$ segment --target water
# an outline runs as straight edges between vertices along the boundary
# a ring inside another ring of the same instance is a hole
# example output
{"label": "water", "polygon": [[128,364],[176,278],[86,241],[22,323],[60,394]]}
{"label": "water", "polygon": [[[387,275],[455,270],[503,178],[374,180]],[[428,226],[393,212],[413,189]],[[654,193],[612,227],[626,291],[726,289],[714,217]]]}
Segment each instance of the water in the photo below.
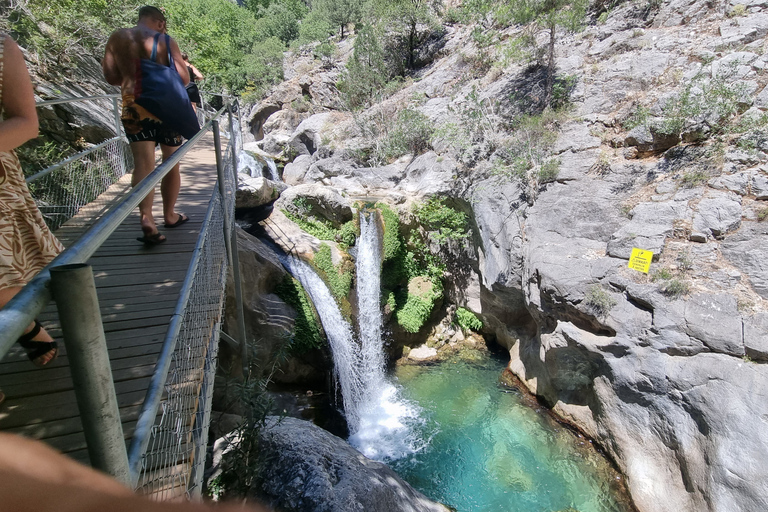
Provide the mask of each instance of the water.
{"label": "water", "polygon": [[360,423],[360,419],[356,404],[360,403],[364,391],[360,372],[362,368],[359,347],[354,338],[350,324],[343,316],[327,286],[308,264],[291,255],[281,255],[281,262],[302,285],[309,295],[317,311],[331,347],[334,363],[334,372],[343,397],[345,414],[351,430]]}
{"label": "water", "polygon": [[586,442],[554,421],[549,415],[539,413],[524,402],[521,394],[499,387],[498,380],[506,361],[482,353],[477,361],[469,362],[457,358],[434,366],[406,366],[398,368],[397,375],[405,396],[421,405],[425,419],[419,435],[432,440],[423,450],[389,463],[401,476],[429,497],[461,511],[546,512],[628,512],[631,508],[618,502],[618,485],[609,464]]}
{"label": "water", "polygon": [[418,451],[424,445],[422,438],[414,436],[414,426],[421,422],[421,410],[414,404],[401,398],[398,388],[389,381],[385,373],[385,360],[383,351],[380,274],[381,266],[381,237],[378,230],[377,215],[373,212],[360,212],[360,236],[357,242],[358,251],[356,265],[359,331],[361,342],[360,372],[362,393],[358,402],[354,404],[356,423],[350,422],[350,444],[368,457],[377,460],[387,460],[396,459]]}

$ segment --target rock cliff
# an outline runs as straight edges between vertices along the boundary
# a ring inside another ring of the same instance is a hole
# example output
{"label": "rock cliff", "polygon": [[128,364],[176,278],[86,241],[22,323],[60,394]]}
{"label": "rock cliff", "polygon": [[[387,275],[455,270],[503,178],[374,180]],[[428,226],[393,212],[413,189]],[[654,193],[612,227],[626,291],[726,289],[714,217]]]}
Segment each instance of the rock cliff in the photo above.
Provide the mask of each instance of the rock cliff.
{"label": "rock cliff", "polygon": [[[556,47],[557,74],[570,84],[570,110],[550,125],[556,136],[548,151],[558,170],[531,182],[495,172],[494,129],[532,105],[541,74],[529,65],[503,62],[478,73],[470,27],[447,26],[435,61],[415,73],[402,89],[359,115],[341,111],[335,86],[351,47],[347,40],[340,49],[341,60],[332,69],[315,64],[310,54],[296,54],[287,59],[286,82],[246,117],[247,127],[263,150],[289,160],[283,174],[287,185],[314,184],[350,197],[383,199],[405,214],[412,203],[434,194],[454,199],[471,213],[474,231],[466,284],[449,292],[449,299],[481,315],[490,334],[511,352],[510,368],[538,396],[600,443],[625,473],[633,500],[642,512],[767,510],[768,406],[768,224],[768,133],[765,129],[768,2],[761,0],[671,0],[663,2],[637,1],[612,2],[580,33],[560,38]],[[478,97],[491,128],[484,133],[481,125],[460,150],[443,131],[423,154],[377,162],[359,158],[372,144],[362,119],[390,119],[406,107],[417,111],[437,127],[458,121]],[[649,276],[627,267],[632,247],[654,252]],[[503,29],[499,40],[510,40],[519,28]],[[298,111],[291,106],[307,97],[312,107]]]}

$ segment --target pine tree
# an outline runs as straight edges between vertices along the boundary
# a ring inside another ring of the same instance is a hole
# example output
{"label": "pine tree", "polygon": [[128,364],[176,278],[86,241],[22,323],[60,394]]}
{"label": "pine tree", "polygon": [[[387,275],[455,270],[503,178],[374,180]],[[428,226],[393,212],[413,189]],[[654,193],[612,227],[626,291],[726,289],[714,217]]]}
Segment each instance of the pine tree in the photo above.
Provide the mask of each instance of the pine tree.
{"label": "pine tree", "polygon": [[540,29],[549,33],[549,38],[546,61],[547,74],[546,79],[546,96],[545,101],[546,105],[551,105],[553,98],[555,71],[555,47],[558,29],[562,29],[568,32],[574,32],[579,29],[585,18],[588,0],[515,0],[510,7],[515,22],[523,24],[532,23]]}
{"label": "pine tree", "polygon": [[363,4],[362,0],[314,0],[312,3],[312,9],[318,13],[328,21],[330,25],[341,28],[341,38],[344,39],[344,31],[346,26],[351,23],[355,23],[361,21]]}
{"label": "pine tree", "polygon": [[370,25],[366,25],[359,32],[354,44],[353,54],[347,64],[347,73],[343,80],[341,87],[347,98],[348,104],[352,107],[364,106],[370,103],[384,86],[388,78],[381,48],[374,30]]}

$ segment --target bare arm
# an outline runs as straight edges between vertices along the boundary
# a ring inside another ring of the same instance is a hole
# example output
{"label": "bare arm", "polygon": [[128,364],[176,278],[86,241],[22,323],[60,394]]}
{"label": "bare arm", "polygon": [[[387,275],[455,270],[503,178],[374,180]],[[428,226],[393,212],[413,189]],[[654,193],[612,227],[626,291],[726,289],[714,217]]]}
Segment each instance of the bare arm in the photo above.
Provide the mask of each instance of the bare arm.
{"label": "bare arm", "polygon": [[36,111],[33,88],[21,50],[15,42],[10,37],[6,37],[5,42],[3,78],[3,108],[6,119],[0,123],[0,151],[9,151],[36,137],[38,133],[38,119]]}
{"label": "bare arm", "polygon": [[0,510],[19,512],[101,512],[106,510],[115,512],[269,512],[264,508],[254,504],[247,507],[236,505],[222,505],[214,508],[203,504],[190,502],[174,503],[151,501],[144,497],[135,495],[132,491],[108,476],[82,465],[41,443],[10,434],[0,433]]}
{"label": "bare arm", "polygon": [[118,67],[116,54],[115,52],[119,37],[118,32],[114,32],[110,37],[105,48],[105,54],[102,63],[102,68],[105,79],[110,84],[120,86],[122,83],[122,76]]}
{"label": "bare arm", "polygon": [[190,63],[188,65],[190,69],[191,69],[195,79],[198,80],[202,80],[205,78],[202,74],[195,66]]}
{"label": "bare arm", "polygon": [[174,62],[176,68],[178,72],[182,79],[184,85],[187,85],[189,82],[189,74],[186,65],[184,61],[177,43],[172,37],[170,40],[171,52]]}

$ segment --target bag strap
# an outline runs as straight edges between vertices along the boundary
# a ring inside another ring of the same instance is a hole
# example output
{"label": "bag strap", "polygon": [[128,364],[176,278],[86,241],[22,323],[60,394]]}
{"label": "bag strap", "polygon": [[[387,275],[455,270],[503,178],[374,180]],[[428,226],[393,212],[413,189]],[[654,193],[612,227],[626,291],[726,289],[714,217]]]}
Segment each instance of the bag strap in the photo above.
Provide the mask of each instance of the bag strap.
{"label": "bag strap", "polygon": [[170,47],[170,36],[167,34],[165,34],[165,40],[168,54],[169,66],[173,69],[175,69],[175,66]]}
{"label": "bag strap", "polygon": [[154,62],[156,61],[157,53],[157,49],[160,33],[161,32],[157,32],[154,36],[153,41],[153,46],[150,58],[151,61]]}

